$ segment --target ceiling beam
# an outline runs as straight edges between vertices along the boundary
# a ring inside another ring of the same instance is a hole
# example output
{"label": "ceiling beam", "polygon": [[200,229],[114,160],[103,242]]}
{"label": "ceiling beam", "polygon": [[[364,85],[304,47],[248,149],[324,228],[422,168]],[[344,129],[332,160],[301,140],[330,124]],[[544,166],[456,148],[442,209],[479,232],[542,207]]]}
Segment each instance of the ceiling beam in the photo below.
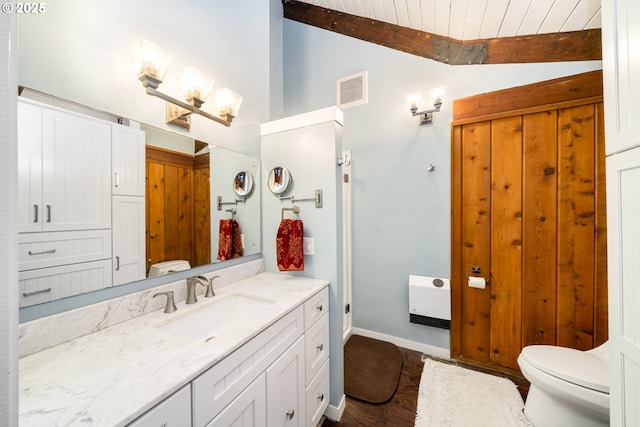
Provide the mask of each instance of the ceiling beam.
{"label": "ceiling beam", "polygon": [[526,63],[602,60],[601,35],[600,29],[523,36],[461,41],[372,19],[361,17],[292,0],[283,0],[284,17],[299,22],[415,55],[452,65]]}

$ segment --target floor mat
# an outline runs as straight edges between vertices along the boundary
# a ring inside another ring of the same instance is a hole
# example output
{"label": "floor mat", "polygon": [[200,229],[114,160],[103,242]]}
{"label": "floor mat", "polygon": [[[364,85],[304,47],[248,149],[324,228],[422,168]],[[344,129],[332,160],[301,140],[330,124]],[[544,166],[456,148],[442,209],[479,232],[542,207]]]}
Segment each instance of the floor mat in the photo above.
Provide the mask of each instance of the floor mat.
{"label": "floor mat", "polygon": [[420,382],[415,427],[438,427],[442,426],[459,427],[522,427],[530,425],[523,413],[524,404],[515,384],[507,379],[427,359]]}
{"label": "floor mat", "polygon": [[352,335],[344,346],[344,382],[345,394],[361,400],[373,403],[380,403],[388,401],[392,397],[398,385],[403,362],[403,358],[399,349],[393,344],[383,341],[357,335]]}

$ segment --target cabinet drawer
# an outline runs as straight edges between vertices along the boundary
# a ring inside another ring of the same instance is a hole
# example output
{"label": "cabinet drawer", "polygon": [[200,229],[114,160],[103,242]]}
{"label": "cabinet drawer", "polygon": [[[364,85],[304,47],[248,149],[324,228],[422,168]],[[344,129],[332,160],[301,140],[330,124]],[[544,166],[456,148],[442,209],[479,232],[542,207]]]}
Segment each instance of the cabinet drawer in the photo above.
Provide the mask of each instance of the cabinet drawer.
{"label": "cabinet drawer", "polygon": [[112,286],[111,259],[105,260],[26,271],[19,273],[19,306],[24,307],[96,290]]}
{"label": "cabinet drawer", "polygon": [[129,427],[182,427],[191,425],[191,394],[189,385],[187,385],[144,414],[129,425]]}
{"label": "cabinet drawer", "polygon": [[305,319],[305,330],[309,329],[309,328],[329,310],[328,297],[328,288],[324,288],[324,289],[312,297],[304,303]]}
{"label": "cabinet drawer", "polygon": [[197,427],[206,425],[211,420],[265,370],[273,362],[303,334],[303,307],[298,307],[237,350],[225,358],[192,382],[193,406],[193,425]]}
{"label": "cabinet drawer", "polygon": [[325,360],[329,355],[329,322],[328,313],[325,313],[322,318],[311,327],[305,334],[306,372],[306,380],[305,384],[308,384],[314,378],[321,368]]}
{"label": "cabinet drawer", "polygon": [[66,232],[27,233],[19,234],[19,270],[23,271],[91,261],[111,259],[111,230],[92,230],[90,231]]}
{"label": "cabinet drawer", "polygon": [[329,359],[326,359],[319,372],[306,389],[305,391],[307,423],[308,426],[316,426],[328,406],[330,393]]}

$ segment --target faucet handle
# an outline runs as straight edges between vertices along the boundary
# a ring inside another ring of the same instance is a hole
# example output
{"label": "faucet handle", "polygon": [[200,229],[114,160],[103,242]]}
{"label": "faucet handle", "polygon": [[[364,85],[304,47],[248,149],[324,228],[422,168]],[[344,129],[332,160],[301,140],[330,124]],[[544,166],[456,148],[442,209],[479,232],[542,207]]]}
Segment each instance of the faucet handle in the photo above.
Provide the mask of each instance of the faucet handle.
{"label": "faucet handle", "polygon": [[218,276],[213,276],[209,279],[208,279],[204,276],[197,276],[197,277],[206,288],[206,291],[204,296],[205,298],[209,298],[215,296],[215,293],[212,286],[213,282],[214,279],[220,277]]}
{"label": "faucet handle", "polygon": [[174,312],[178,309],[177,308],[174,301],[174,291],[168,291],[164,292],[159,292],[153,295],[154,298],[160,295],[166,295],[167,297],[164,313],[170,313]]}

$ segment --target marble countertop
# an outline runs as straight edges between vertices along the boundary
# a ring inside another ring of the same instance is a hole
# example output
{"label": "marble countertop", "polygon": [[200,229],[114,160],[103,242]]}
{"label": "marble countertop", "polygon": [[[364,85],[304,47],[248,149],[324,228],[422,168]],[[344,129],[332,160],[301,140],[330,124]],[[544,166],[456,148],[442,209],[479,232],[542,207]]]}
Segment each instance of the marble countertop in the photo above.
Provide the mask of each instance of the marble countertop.
{"label": "marble countertop", "polygon": [[[329,284],[327,281],[272,273],[261,273],[218,289],[214,298],[198,297],[198,303],[191,305],[177,303],[178,311],[167,315],[160,310],[148,314],[19,359],[19,422],[21,426],[67,425],[117,426],[127,424],[175,392]],[[182,339],[162,331],[155,326],[172,317],[184,315],[190,311],[198,310],[220,298],[235,293],[240,293],[276,300],[259,312],[247,317],[243,322],[207,342],[202,338],[194,340]]]}

